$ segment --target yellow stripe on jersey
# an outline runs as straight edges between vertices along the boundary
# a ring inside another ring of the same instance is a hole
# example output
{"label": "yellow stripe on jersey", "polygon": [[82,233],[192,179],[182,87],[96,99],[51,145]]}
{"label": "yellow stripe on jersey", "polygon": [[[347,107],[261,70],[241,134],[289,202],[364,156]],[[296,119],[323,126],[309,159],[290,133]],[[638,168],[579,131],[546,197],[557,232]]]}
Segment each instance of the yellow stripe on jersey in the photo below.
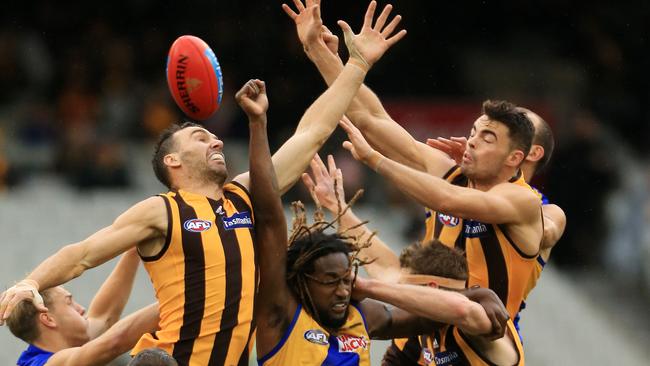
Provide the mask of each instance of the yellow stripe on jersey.
{"label": "yellow stripe on jersey", "polygon": [[143,258],[144,265],[151,278],[159,303],[160,313],[160,330],[152,334],[144,334],[132,352],[136,353],[145,348],[158,347],[173,355],[181,366],[230,365],[247,364],[250,342],[254,330],[253,305],[258,282],[258,276],[255,246],[253,240],[253,212],[248,192],[236,183],[224,185],[224,197],[216,201],[201,195],[183,191],[171,192],[161,195],[165,201],[168,213],[168,231],[164,247],[157,256]]}
{"label": "yellow stripe on jersey", "polygon": [[[458,218],[428,209],[427,217],[427,235],[423,240],[423,244],[437,238],[445,245],[458,248],[465,253],[468,262],[469,274],[468,286],[478,285],[492,289],[502,300],[512,318],[517,314],[536,263],[535,256],[529,256],[521,252],[504,230],[502,225],[485,224],[471,220]],[[445,179],[452,184],[464,187],[468,186],[468,179],[461,172],[460,167],[456,166],[445,175]],[[521,174],[510,181],[514,184],[528,186]]]}

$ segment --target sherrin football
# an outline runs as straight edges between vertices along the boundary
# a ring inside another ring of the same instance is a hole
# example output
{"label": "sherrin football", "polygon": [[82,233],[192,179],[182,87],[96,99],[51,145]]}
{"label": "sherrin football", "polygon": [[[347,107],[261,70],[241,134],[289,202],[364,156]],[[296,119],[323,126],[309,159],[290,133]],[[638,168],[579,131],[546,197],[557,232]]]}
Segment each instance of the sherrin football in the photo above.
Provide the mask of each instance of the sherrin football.
{"label": "sherrin football", "polygon": [[168,86],[175,102],[188,117],[195,120],[205,120],[214,114],[219,109],[223,91],[223,81],[221,69],[215,54],[205,42],[196,36],[185,35],[176,39],[169,50],[166,73]]}

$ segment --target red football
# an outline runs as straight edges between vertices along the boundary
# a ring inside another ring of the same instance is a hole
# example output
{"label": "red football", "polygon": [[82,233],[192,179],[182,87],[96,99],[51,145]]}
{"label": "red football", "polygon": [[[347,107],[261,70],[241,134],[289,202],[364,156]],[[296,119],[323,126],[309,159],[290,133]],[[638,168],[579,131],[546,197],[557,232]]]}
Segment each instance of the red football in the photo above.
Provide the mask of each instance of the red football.
{"label": "red football", "polygon": [[219,107],[223,91],[223,82],[221,69],[214,53],[204,41],[197,37],[188,35],[184,35],[176,39],[169,50],[166,73],[168,86],[175,102],[187,116],[195,120],[205,120],[215,113]]}

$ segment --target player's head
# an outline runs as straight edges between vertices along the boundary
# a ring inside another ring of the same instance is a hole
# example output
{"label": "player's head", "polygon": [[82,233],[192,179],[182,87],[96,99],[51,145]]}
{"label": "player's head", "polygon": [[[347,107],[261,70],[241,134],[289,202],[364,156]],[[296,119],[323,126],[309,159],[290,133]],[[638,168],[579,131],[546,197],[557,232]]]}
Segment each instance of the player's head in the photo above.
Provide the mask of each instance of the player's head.
{"label": "player's head", "polygon": [[405,283],[430,286],[456,290],[465,288],[465,283],[468,278],[468,267],[467,262],[462,252],[454,248],[446,246],[436,239],[423,244],[416,243],[409,246],[403,250],[400,256],[400,265],[403,271],[400,282]]}
{"label": "player's head", "polygon": [[537,114],[530,110],[522,107],[518,108],[524,112],[533,125],[534,129],[534,135],[531,148],[526,158],[526,162],[532,164],[533,168],[533,174],[536,174],[542,171],[547,165],[551,158],[554,148],[555,143],[552,131],[548,123]]}
{"label": "player's head", "polygon": [[524,112],[520,110],[514,104],[504,101],[488,101],[483,102],[483,113],[474,123],[468,139],[467,146],[461,165],[464,174],[473,180],[493,180],[505,173],[510,174],[520,166],[530,150],[534,132],[533,125]]}
{"label": "player's head", "polygon": [[150,348],[141,351],[129,362],[127,366],[178,366],[176,360],[165,351],[161,349],[157,348]]}
{"label": "player's head", "polygon": [[73,300],[72,295],[60,286],[40,292],[48,311],[41,313],[36,308],[31,301],[23,301],[16,306],[7,321],[10,331],[17,337],[28,343],[32,344],[36,341],[43,341],[51,337],[58,338],[70,347],[78,347],[89,341],[88,328],[88,322],[85,316],[85,309]]}
{"label": "player's head", "polygon": [[289,246],[287,256],[287,283],[293,293],[308,313],[324,326],[335,329],[341,327],[346,321],[352,288],[356,273],[356,269],[353,265],[354,261],[351,254],[355,252],[356,247],[337,234],[326,234],[319,230],[307,231],[292,241]]}
{"label": "player's head", "polygon": [[174,124],[162,132],[157,143],[152,161],[154,172],[161,183],[171,189],[178,188],[174,179],[175,174],[184,174],[189,178],[216,182],[220,184],[224,183],[227,177],[227,172],[223,147],[223,142],[216,136],[201,126],[191,122],[186,122],[180,125]]}

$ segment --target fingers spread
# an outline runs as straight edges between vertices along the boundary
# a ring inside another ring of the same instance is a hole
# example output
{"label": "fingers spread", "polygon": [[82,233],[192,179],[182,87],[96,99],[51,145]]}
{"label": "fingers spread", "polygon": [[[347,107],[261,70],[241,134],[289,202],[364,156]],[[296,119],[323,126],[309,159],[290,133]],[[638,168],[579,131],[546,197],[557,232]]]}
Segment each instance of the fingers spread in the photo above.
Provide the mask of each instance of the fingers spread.
{"label": "fingers spread", "polygon": [[387,4],[377,19],[373,29],[378,30],[376,31],[381,31],[392,9],[392,5],[391,4]]}
{"label": "fingers spread", "polygon": [[303,4],[301,0],[293,0],[293,2],[299,12],[303,12],[301,11],[305,10],[305,6]]}
{"label": "fingers spread", "polygon": [[372,26],[372,22],[377,3],[374,0],[370,2],[370,3],[365,14],[364,19],[363,28],[371,28]]}
{"label": "fingers spread", "polygon": [[386,38],[392,34],[400,22],[402,18],[401,15],[396,15],[391,21],[381,32],[381,35],[385,38]]}
{"label": "fingers spread", "polygon": [[396,34],[390,38],[386,39],[386,40],[390,47],[391,46],[393,45],[403,38],[407,33],[408,32],[404,29],[403,29]]}
{"label": "fingers spread", "polygon": [[282,4],[282,8],[289,17],[294,20],[298,17],[298,14],[293,11],[288,5],[284,4]]}

